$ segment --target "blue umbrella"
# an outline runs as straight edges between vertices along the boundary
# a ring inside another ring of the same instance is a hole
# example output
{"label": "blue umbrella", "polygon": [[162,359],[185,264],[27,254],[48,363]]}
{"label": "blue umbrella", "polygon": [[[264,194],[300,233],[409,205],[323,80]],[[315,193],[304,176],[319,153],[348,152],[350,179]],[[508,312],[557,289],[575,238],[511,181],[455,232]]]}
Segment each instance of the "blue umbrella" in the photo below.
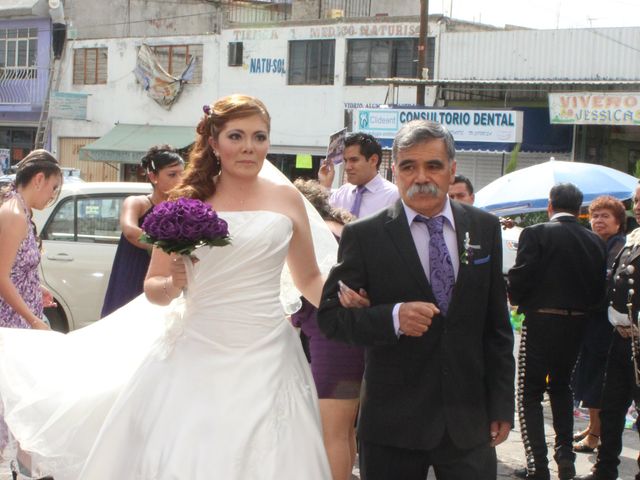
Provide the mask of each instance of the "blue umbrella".
{"label": "blue umbrella", "polygon": [[610,195],[620,200],[630,199],[639,183],[637,178],[623,172],[601,165],[577,162],[557,161],[553,160],[512,172],[497,179],[481,189],[476,193],[474,205],[485,210],[501,215],[541,211],[547,208],[549,192],[554,185],[565,182],[573,183],[581,190],[584,196],[583,205],[588,205],[592,200],[601,195]]}

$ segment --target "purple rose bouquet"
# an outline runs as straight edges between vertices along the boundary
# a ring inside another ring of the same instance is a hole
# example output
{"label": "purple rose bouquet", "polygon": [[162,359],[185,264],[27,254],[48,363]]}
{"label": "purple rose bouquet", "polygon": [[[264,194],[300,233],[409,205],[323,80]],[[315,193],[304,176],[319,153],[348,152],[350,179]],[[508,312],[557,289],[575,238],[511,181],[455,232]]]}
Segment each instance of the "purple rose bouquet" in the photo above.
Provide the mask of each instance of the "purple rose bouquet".
{"label": "purple rose bouquet", "polygon": [[230,240],[227,223],[217,215],[210,205],[197,199],[181,198],[175,201],[166,201],[159,204],[147,215],[142,225],[143,233],[140,238],[140,242],[154,245],[167,253],[173,253],[189,255],[197,248],[207,245],[212,246],[224,246],[230,244]]}

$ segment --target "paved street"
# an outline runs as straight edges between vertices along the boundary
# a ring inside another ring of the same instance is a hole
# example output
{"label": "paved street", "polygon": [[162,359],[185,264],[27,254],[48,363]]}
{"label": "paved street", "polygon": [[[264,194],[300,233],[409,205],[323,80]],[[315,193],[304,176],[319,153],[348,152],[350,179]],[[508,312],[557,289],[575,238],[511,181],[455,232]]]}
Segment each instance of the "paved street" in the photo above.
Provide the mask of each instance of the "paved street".
{"label": "paved street", "polygon": [[[524,463],[524,455],[518,426],[515,427],[506,443],[498,447],[499,469],[498,479],[507,479],[516,478],[513,474],[514,469],[522,467]],[[640,441],[635,431],[626,430],[624,436],[624,447],[621,459],[622,463],[619,478],[623,480],[632,480],[636,472],[635,459],[640,446]],[[576,465],[578,474],[587,473],[595,460],[595,454],[578,454]],[[548,440],[551,449],[553,441],[550,412],[548,405],[545,405],[545,412]],[[11,476],[6,462],[0,466],[0,480],[10,480]],[[584,427],[587,423],[585,419],[576,418],[576,431]],[[354,471],[354,479],[359,479],[357,467]],[[436,479],[432,472],[427,480]],[[551,463],[552,472],[555,473],[555,463]]]}

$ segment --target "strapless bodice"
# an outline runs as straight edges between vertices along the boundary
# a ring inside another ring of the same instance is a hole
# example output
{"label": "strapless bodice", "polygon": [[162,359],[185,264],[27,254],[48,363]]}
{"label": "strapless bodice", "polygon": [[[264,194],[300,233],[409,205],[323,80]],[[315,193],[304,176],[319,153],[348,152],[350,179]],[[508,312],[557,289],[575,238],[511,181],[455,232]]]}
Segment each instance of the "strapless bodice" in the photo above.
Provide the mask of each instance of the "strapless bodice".
{"label": "strapless bodice", "polygon": [[219,212],[220,217],[228,222],[232,244],[222,247],[204,247],[196,251],[199,261],[188,269],[188,284],[185,300],[183,321],[184,327],[201,335],[218,344],[231,347],[248,345],[265,336],[284,320],[284,313],[279,297],[282,271],[292,234],[292,222],[286,215],[270,211],[246,211],[242,212]]}

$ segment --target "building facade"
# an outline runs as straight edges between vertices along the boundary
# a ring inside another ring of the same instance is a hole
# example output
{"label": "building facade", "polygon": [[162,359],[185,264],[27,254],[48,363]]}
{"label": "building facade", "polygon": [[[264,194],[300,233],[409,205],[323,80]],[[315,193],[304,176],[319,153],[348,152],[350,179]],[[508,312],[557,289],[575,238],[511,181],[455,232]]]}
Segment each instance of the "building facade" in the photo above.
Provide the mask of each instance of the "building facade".
{"label": "building facade", "polygon": [[[80,102],[73,115],[53,113],[52,146],[66,166],[80,168],[87,180],[136,178],[135,162],[152,143],[170,139],[180,148],[189,146],[204,104],[231,93],[245,93],[262,98],[272,114],[271,159],[289,176],[313,176],[329,143],[329,135],[341,129],[359,129],[358,115],[364,110],[386,106],[415,109],[416,83],[426,84],[426,108],[463,111],[491,119],[506,111],[504,118],[520,119],[508,141],[487,141],[490,135],[499,135],[498,126],[477,133],[478,141],[459,141],[458,168],[479,188],[503,174],[510,161],[520,168],[554,158],[602,162],[624,170],[628,164],[619,159],[638,150],[635,129],[612,127],[609,138],[624,136],[627,151],[610,155],[586,155],[601,136],[589,128],[550,122],[548,92],[633,89],[640,76],[640,63],[628,58],[640,29],[528,30],[503,30],[489,26],[455,21],[439,15],[428,18],[427,73],[417,72],[417,50],[420,27],[418,15],[396,16],[416,11],[416,2],[301,0],[286,2],[186,2],[178,12],[173,3],[150,19],[140,7],[141,2],[128,2],[127,16],[122,19],[122,4],[114,15],[90,16],[85,11],[93,2],[67,1],[67,11],[74,15],[57,92]],[[167,104],[153,99],[154,85],[161,80],[179,93]],[[149,62],[162,66],[173,78],[159,78]],[[201,17],[189,30],[183,24],[196,10]],[[383,173],[390,177],[387,155]],[[109,18],[88,28],[95,18]],[[251,16],[262,19],[260,23],[249,22]],[[137,144],[127,143],[132,137],[140,140]],[[148,78],[138,74],[153,70]],[[595,54],[606,62],[593,60]]]}
{"label": "building facade", "polygon": [[17,2],[6,1],[0,3],[0,166],[4,172],[8,171],[10,165],[16,164],[34,148],[35,139],[43,107],[46,99],[49,80],[51,60],[52,23],[47,2],[43,0]]}

